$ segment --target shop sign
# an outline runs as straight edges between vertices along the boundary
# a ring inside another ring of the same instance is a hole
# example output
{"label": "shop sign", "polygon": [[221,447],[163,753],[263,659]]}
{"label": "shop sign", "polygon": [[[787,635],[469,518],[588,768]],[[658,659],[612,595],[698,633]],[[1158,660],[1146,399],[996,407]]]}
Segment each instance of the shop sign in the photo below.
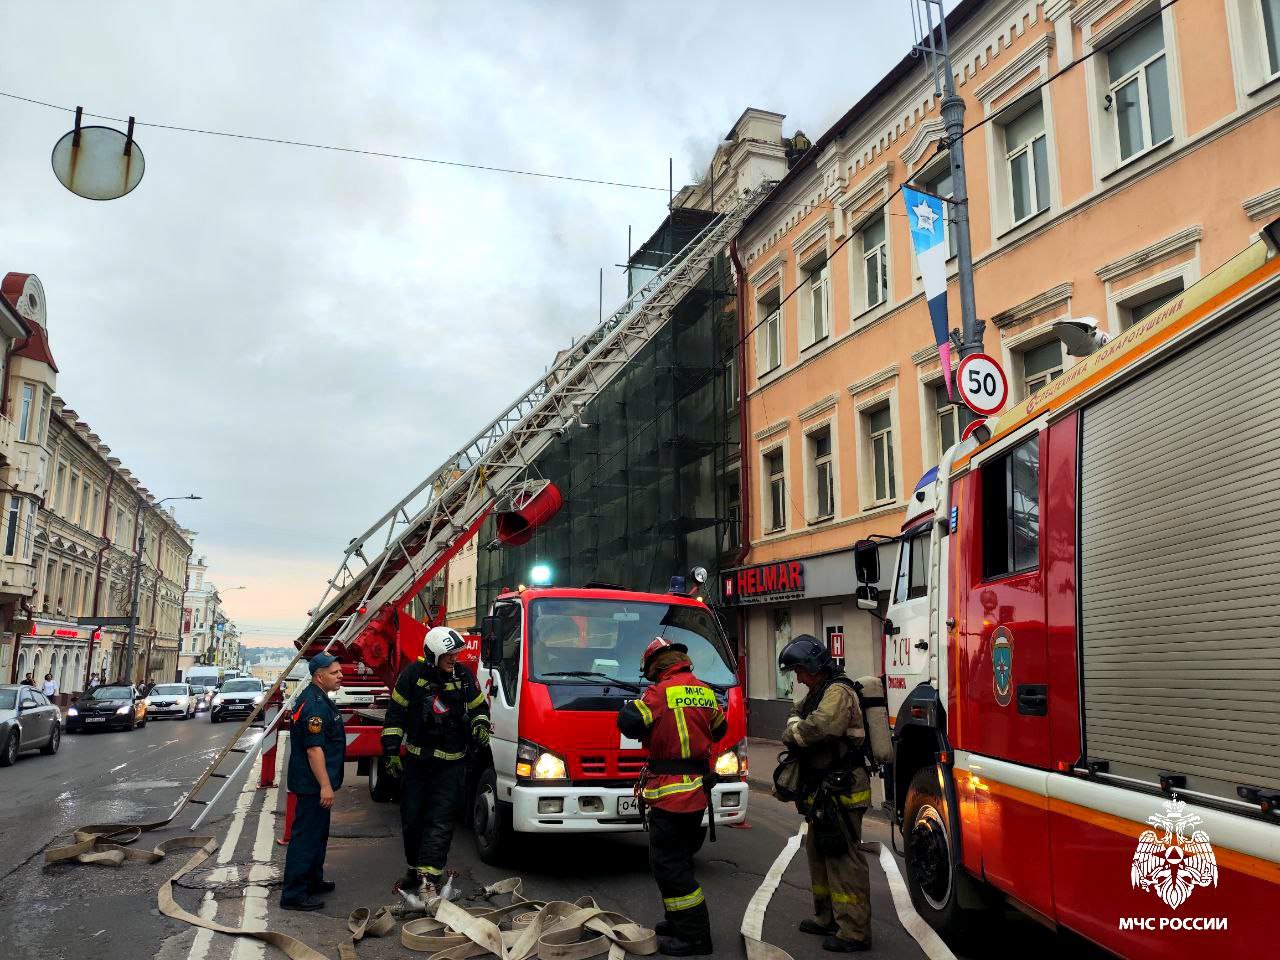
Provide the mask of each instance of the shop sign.
{"label": "shop sign", "polygon": [[804,564],[798,561],[782,561],[743,568],[729,572],[722,577],[722,601],[726,604],[741,604],[758,603],[805,597]]}

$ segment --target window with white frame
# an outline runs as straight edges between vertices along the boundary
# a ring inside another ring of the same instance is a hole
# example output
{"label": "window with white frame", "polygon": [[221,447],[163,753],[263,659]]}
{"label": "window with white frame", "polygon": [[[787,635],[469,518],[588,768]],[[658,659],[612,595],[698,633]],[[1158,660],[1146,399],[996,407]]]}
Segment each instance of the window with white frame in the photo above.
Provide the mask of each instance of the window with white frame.
{"label": "window with white frame", "polygon": [[1149,21],[1106,50],[1108,81],[1107,108],[1114,118],[1119,157],[1123,161],[1172,138],[1173,134],[1170,88],[1161,17],[1157,14]]}
{"label": "window with white frame", "polygon": [[16,495],[9,495],[9,509],[7,518],[4,556],[14,556],[18,543],[19,521],[21,506],[21,499]]}
{"label": "window with white frame", "polygon": [[28,442],[33,414],[33,408],[35,400],[35,385],[28,383],[22,383],[22,396],[20,408],[19,433],[19,441]]}
{"label": "window with white frame", "polygon": [[1025,350],[1022,354],[1024,396],[1028,397],[1047,384],[1061,375],[1063,371],[1064,360],[1061,341],[1054,339]]}
{"label": "window with white frame", "polygon": [[1002,124],[1006,154],[1006,165],[1011,193],[1011,222],[1017,224],[1049,207],[1049,164],[1043,105],[1042,101],[1038,101],[1016,116]]}
{"label": "window with white frame", "polygon": [[821,258],[811,262],[804,267],[805,278],[801,304],[801,312],[800,347],[804,349],[827,338],[830,330],[829,313],[829,279],[828,266],[825,255]]}
{"label": "window with white frame", "polygon": [[894,461],[892,418],[890,405],[885,405],[863,413],[871,472],[871,486],[870,491],[873,505],[891,502],[896,498],[896,481]]}
{"label": "window with white frame", "polygon": [[1148,289],[1122,300],[1117,303],[1121,331],[1125,330],[1141,321],[1181,294],[1184,288],[1184,281],[1181,276],[1173,280]]}
{"label": "window with white frame", "polygon": [[948,396],[945,384],[937,383],[932,386],[935,415],[935,422],[938,459],[948,449],[956,443],[958,438],[958,413],[957,408]]}
{"label": "window with white frame", "polygon": [[[925,191],[943,198],[950,198],[955,190],[949,160],[935,170],[927,174],[920,182]],[[943,203],[943,215],[947,222],[946,247],[948,260],[957,254],[958,246],[954,216],[951,203]]]}
{"label": "window with white frame", "polygon": [[782,319],[779,304],[779,294],[776,287],[767,295],[756,303],[757,327],[755,333],[757,361],[757,376],[762,376],[780,366],[782,353]]}
{"label": "window with white frame", "polygon": [[1280,0],[1259,0],[1261,7],[1261,12],[1267,57],[1267,65],[1272,77],[1280,75]]}
{"label": "window with white frame", "polygon": [[90,489],[90,484],[87,479],[82,482],[80,502],[79,519],[79,525],[83,528],[88,529],[89,523]]}
{"label": "window with white frame", "polygon": [[862,255],[862,265],[861,278],[863,286],[863,298],[862,307],[868,310],[888,301],[888,254],[885,217],[881,215],[863,225],[860,232]]}
{"label": "window with white frame", "polygon": [[36,411],[35,427],[33,433],[33,443],[43,444],[45,437],[47,425],[47,417],[46,412],[48,404],[48,392],[42,388],[38,393],[38,403]]}
{"label": "window with white frame", "polygon": [[780,448],[765,454],[763,458],[764,472],[767,485],[767,503],[766,528],[767,532],[776,532],[786,529],[786,491],[784,453]]}
{"label": "window with white frame", "polygon": [[832,451],[832,435],[829,425],[809,433],[806,437],[810,462],[811,505],[815,522],[833,518],[835,511],[834,470]]}
{"label": "window with white frame", "polygon": [[724,535],[722,539],[722,552],[728,552],[737,549],[741,542],[741,493],[738,473],[734,472],[728,475],[725,480],[725,498],[726,506]]}

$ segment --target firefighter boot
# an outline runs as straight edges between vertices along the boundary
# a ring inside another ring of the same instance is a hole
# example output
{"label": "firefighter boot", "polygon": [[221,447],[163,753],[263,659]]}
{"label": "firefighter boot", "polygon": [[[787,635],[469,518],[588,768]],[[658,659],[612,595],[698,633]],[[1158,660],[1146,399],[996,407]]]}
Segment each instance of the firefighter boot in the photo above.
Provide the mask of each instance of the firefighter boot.
{"label": "firefighter boot", "polygon": [[713,948],[710,939],[700,942],[689,942],[677,937],[663,937],[658,938],[657,948],[659,954],[670,957],[699,956],[709,956],[713,954]]}
{"label": "firefighter boot", "polygon": [[857,952],[868,951],[872,949],[871,943],[867,941],[848,939],[833,934],[824,938],[822,946],[825,951],[836,952]]}
{"label": "firefighter boot", "polygon": [[825,936],[833,934],[837,931],[837,926],[834,921],[826,923],[810,918],[806,918],[799,923],[798,927],[799,931],[806,934],[821,936]]}

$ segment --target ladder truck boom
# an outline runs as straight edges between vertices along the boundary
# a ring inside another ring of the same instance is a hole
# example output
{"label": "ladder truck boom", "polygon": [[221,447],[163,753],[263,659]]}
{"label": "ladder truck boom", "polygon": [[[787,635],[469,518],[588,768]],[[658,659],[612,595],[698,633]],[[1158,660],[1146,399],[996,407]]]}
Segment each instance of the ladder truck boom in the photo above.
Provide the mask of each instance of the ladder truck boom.
{"label": "ladder truck boom", "polygon": [[495,505],[520,507],[536,494],[539,485],[530,479],[530,467],[551,442],[578,421],[582,411],[661,329],[675,306],[694,287],[774,185],[768,181],[749,191],[710,223],[617,310],[557,360],[551,370],[359,536],[349,542],[335,575],[329,580],[297,644],[302,653],[324,647],[360,660],[392,683],[398,662],[389,632],[395,608],[427,585],[469,533],[474,533]]}

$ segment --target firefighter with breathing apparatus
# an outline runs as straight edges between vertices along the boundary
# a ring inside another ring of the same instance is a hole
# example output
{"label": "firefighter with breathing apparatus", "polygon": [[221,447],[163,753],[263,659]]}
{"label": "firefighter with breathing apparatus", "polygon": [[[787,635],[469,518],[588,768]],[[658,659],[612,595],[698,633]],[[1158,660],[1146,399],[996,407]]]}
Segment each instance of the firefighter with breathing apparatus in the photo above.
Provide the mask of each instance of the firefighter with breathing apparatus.
{"label": "firefighter with breathing apparatus", "polygon": [[[466,642],[455,630],[441,626],[429,630],[424,641],[424,655],[404,668],[395,682],[380,738],[388,774],[401,778],[401,814],[404,849],[408,870],[396,889],[426,900],[438,894],[451,843],[455,819],[463,803],[468,751],[471,746],[484,747],[490,740],[490,722],[486,698],[471,671],[456,661]],[[400,756],[402,742],[407,757]]]}
{"label": "firefighter with breathing apparatus", "polygon": [[792,673],[809,691],[790,716],[782,739],[788,749],[775,776],[775,794],[781,799],[793,799],[811,826],[805,839],[815,916],[798,924],[801,932],[823,936],[823,949],[835,952],[853,952],[871,949],[870,888],[868,865],[860,847],[863,817],[871,799],[860,683],[850,679],[832,658],[826,646],[809,634],[795,637],[779,654],[778,670]]}
{"label": "firefighter with breathing apparatus", "polygon": [[715,817],[710,803],[712,782],[711,755],[713,744],[723,738],[728,724],[713,691],[694,676],[687,646],[658,637],[647,646],[642,657],[642,674],[652,683],[638,699],[628,701],[619,712],[616,724],[624,736],[641,741],[649,752],[649,761],[638,786],[642,811],[647,808],[651,869],[664,902],[665,919],[656,925],[659,952],[668,956],[710,955],[712,951],[710,919],[702,890],[695,879],[693,858],[702,845],[706,830],[702,823],[704,812]]}

